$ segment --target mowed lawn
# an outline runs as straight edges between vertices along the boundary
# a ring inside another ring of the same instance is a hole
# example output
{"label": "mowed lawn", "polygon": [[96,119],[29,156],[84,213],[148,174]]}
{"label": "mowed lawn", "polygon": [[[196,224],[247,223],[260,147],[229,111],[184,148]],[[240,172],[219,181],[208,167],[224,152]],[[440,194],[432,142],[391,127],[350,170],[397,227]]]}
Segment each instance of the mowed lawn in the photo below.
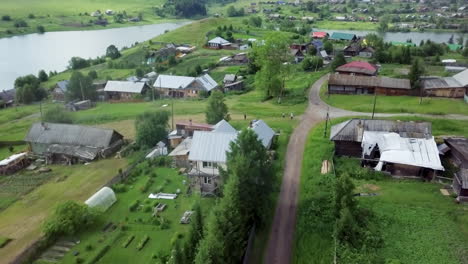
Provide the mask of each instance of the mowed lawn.
{"label": "mowed lawn", "polygon": [[0,236],[14,239],[5,247],[0,249],[0,254],[2,257],[2,263],[7,263],[15,256],[38,238],[41,232],[40,229],[42,223],[45,218],[54,208],[59,203],[68,200],[84,201],[100,188],[104,184],[118,173],[118,168],[125,168],[127,164],[126,159],[106,159],[86,165],[65,166],[57,165],[50,166],[54,175],[50,181],[24,196],[22,199],[16,202],[0,213]]}
{"label": "mowed lawn", "polygon": [[[414,113],[438,115],[451,114],[455,114],[468,115],[468,104],[461,99],[437,98],[424,97],[421,105],[420,102],[420,98],[416,96],[388,96],[378,95],[376,99],[376,104],[375,113]],[[321,90],[321,98],[328,104],[332,106],[352,111],[363,112],[372,112],[374,99],[374,95],[339,95],[333,94],[329,96],[326,93],[326,85],[324,85]]]}

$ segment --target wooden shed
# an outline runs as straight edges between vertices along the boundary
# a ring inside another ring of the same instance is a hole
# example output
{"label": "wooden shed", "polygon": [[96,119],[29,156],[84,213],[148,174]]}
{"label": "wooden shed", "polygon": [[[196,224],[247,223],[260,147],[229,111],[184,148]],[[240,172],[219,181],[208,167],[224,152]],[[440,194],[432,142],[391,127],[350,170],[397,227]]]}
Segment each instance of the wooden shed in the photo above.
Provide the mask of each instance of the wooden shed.
{"label": "wooden shed", "polygon": [[452,164],[458,169],[454,174],[452,185],[454,192],[457,193],[459,201],[468,201],[468,138],[448,138],[444,140],[445,143],[450,149],[447,156]]}

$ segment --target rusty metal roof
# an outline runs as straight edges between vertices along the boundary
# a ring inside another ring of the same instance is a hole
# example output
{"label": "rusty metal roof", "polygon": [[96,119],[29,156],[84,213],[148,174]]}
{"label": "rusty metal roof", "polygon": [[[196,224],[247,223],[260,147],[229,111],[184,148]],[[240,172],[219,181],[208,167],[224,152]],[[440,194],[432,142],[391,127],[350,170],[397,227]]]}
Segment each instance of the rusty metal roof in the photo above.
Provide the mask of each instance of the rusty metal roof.
{"label": "rusty metal roof", "polygon": [[395,89],[411,89],[410,81],[407,79],[401,79],[385,77],[367,76],[359,76],[343,74],[331,74],[329,77],[328,84],[333,85],[339,85],[367,87],[373,87]]}

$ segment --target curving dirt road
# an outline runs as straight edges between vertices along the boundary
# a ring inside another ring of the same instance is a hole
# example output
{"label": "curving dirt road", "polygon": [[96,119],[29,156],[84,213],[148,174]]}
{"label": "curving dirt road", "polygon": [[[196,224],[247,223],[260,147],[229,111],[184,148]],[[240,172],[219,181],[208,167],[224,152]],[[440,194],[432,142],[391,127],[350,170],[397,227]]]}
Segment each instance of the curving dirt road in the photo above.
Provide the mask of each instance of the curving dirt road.
{"label": "curving dirt road", "polygon": [[[301,117],[300,123],[295,129],[289,140],[286,156],[286,164],[279,196],[271,229],[268,244],[265,251],[264,260],[264,264],[286,264],[291,262],[294,241],[294,237],[298,199],[299,184],[304,150],[308,133],[315,125],[324,120],[328,110],[330,118],[334,118],[348,116],[371,116],[371,113],[355,112],[337,108],[328,105],[322,101],[319,95],[320,89],[323,83],[329,78],[327,74],[315,82],[312,86],[309,93],[309,104],[305,112]],[[405,116],[416,116],[438,118],[468,120],[468,116],[451,114],[451,115],[398,114],[387,114],[377,113],[374,117]]]}

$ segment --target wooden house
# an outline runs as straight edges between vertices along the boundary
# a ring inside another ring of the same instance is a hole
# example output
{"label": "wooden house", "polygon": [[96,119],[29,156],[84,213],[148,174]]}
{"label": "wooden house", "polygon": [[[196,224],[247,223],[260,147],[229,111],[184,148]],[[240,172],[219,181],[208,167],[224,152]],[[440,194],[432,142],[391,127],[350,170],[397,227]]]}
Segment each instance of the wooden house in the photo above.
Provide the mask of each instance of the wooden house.
{"label": "wooden house", "polygon": [[362,47],[358,54],[360,57],[369,58],[373,57],[373,56],[375,52],[375,51],[372,47],[368,47],[368,46],[366,47]]}
{"label": "wooden house", "polygon": [[299,49],[290,49],[290,53],[293,58],[294,58],[294,62],[297,63],[301,62],[305,57],[305,51],[303,51]]}
{"label": "wooden house", "polygon": [[452,187],[454,191],[458,196],[457,200],[462,201],[468,201],[468,138],[448,138],[443,140],[450,150],[447,155],[450,161],[457,169],[453,176]]}
{"label": "wooden house", "polygon": [[163,97],[183,98],[187,98],[198,97],[201,91],[205,91],[209,93],[213,90],[219,88],[219,86],[215,80],[208,74],[205,74],[199,77],[180,76],[166,75],[159,75],[153,85],[159,92]]}
{"label": "wooden house", "polygon": [[311,37],[315,39],[323,39],[329,37],[329,34],[326,32],[312,32]]}
{"label": "wooden house", "polygon": [[424,91],[427,96],[441,97],[456,98],[463,98],[467,94],[468,84],[468,69],[457,74],[452,77],[427,77],[423,78],[422,84]]}
{"label": "wooden house", "polygon": [[368,76],[357,76],[342,74],[330,74],[328,82],[328,94],[373,94],[375,93],[379,95],[410,95],[412,91],[409,80],[384,77]]}
{"label": "wooden house", "polygon": [[11,90],[6,90],[0,91],[0,108],[5,108],[13,105],[15,101],[16,93],[16,89],[9,89]]}
{"label": "wooden house", "polygon": [[134,99],[135,97],[144,96],[145,94],[150,88],[147,84],[143,82],[121,81],[108,81],[104,89],[105,94],[107,99],[112,100],[117,100],[124,101]]}
{"label": "wooden house", "polygon": [[344,74],[362,76],[376,76],[378,72],[378,68],[377,66],[367,62],[363,61],[353,61],[340,66],[334,71],[340,74]]}
{"label": "wooden house", "polygon": [[354,42],[349,45],[344,47],[343,50],[344,57],[345,56],[349,56],[353,57],[359,55],[359,53],[361,49],[361,45],[359,43],[355,42]]}
{"label": "wooden house", "polygon": [[104,158],[108,157],[117,151],[123,144],[123,136],[114,130],[98,128],[87,126],[64,124],[38,122],[33,124],[28,133],[25,140],[29,145],[30,150],[34,153],[45,157],[47,163],[57,163],[72,164],[80,162],[88,162],[101,157]]}
{"label": "wooden house", "polygon": [[220,37],[215,37],[215,38],[208,41],[207,43],[207,47],[214,49],[223,49],[228,48],[232,45],[231,44],[228,40],[226,40]]}
{"label": "wooden house", "polygon": [[357,36],[355,34],[345,33],[337,32],[333,32],[331,36],[330,35],[330,40],[345,41],[353,41],[357,40]]}
{"label": "wooden house", "polygon": [[53,100],[60,101],[65,101],[65,96],[68,89],[69,82],[68,80],[65,80],[57,82],[53,89],[52,94]]}

